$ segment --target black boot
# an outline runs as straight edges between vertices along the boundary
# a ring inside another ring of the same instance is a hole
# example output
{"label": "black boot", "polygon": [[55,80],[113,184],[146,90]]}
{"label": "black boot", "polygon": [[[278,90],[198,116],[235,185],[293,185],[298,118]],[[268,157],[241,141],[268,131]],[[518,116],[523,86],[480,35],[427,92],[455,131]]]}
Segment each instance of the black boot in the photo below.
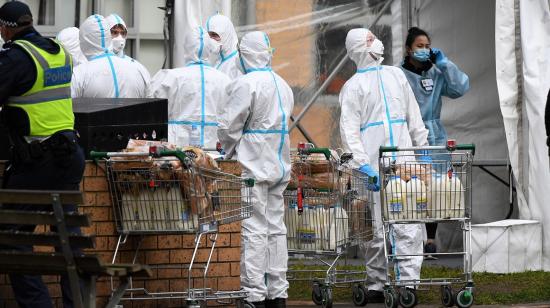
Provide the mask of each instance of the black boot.
{"label": "black boot", "polygon": [[266,308],[266,304],[265,301],[253,302],[251,302],[245,301],[245,308]]}
{"label": "black boot", "polygon": [[265,307],[268,308],[286,308],[286,299],[284,298],[277,298],[273,299],[266,299],[265,303]]}

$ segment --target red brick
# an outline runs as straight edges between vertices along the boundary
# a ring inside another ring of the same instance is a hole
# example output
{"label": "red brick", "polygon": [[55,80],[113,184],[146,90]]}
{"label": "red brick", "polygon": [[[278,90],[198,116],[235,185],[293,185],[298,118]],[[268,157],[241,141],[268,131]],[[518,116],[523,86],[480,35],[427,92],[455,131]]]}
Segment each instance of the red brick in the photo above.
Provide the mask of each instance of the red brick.
{"label": "red brick", "polygon": [[[229,247],[231,243],[231,238],[230,240],[231,234],[229,233],[220,233],[217,238],[216,241],[216,247]],[[207,246],[210,247],[211,247],[212,243],[213,242],[208,239],[207,242]]]}
{"label": "red brick", "polygon": [[170,256],[169,251],[147,251],[146,254],[146,263],[149,264],[166,264],[170,263]]}
{"label": "red brick", "polygon": [[231,265],[231,270],[230,275],[233,276],[240,276],[240,263],[238,262],[232,262]]}
{"label": "red brick", "polygon": [[182,247],[182,236],[180,235],[159,235],[157,239],[158,243],[158,248],[161,249],[179,248]]}
{"label": "red brick", "polygon": [[[105,280],[99,281],[96,282],[96,288],[97,296],[110,296],[112,287],[111,286],[110,278],[109,280]],[[117,278],[114,278],[113,281],[115,288],[119,285],[118,284]]]}
{"label": "red brick", "polygon": [[115,235],[116,230],[115,223],[113,222],[97,222],[96,225],[96,234],[99,235]]}
{"label": "red brick", "polygon": [[111,216],[112,209],[109,207],[92,207],[88,208],[91,209],[89,213],[90,213],[92,221],[97,222],[112,221]]}
{"label": "red brick", "polygon": [[157,238],[159,238],[155,235],[150,235],[152,236],[147,236],[143,238],[140,245],[140,249],[146,250],[151,249],[157,249]]}
{"label": "red brick", "polygon": [[97,168],[95,164],[91,163],[86,163],[83,177],[95,176],[96,174],[96,168]]}
{"label": "red brick", "polygon": [[96,225],[92,223],[92,225],[88,227],[81,227],[81,232],[86,235],[89,235],[96,234]]}
{"label": "red brick", "polygon": [[133,263],[134,261],[134,257],[136,263],[140,263],[147,264],[146,259],[146,253],[143,251],[139,251],[136,258],[135,253],[135,251],[128,251],[126,252],[119,252],[116,262],[121,263]]}
{"label": "red brick", "polygon": [[106,191],[108,190],[106,178],[104,177],[85,177],[84,180],[84,191],[91,192],[101,192]]}
{"label": "red brick", "polygon": [[222,248],[218,249],[218,253],[220,262],[225,261],[240,261],[241,256],[240,252],[241,248],[235,248],[231,247],[229,248]]}
{"label": "red brick", "polygon": [[218,279],[218,290],[225,290],[223,291],[232,290],[239,290],[240,288],[240,277],[221,277],[219,278]]}
{"label": "red brick", "polygon": [[170,263],[183,264],[189,263],[191,260],[193,250],[191,249],[172,249],[174,250],[170,250]]}
{"label": "red brick", "polygon": [[169,283],[170,287],[170,292],[179,292],[186,291],[188,288],[188,280],[186,276],[184,279],[170,279]]}
{"label": "red brick", "polygon": [[100,236],[96,237],[96,245],[95,250],[98,251],[105,251],[114,252],[116,245],[116,237],[103,236]]}
{"label": "red brick", "polygon": [[54,252],[54,247],[48,246],[35,246],[34,249],[34,251],[39,252]]}
{"label": "red brick", "polygon": [[240,247],[241,245],[241,234],[239,233],[231,233],[231,247]]}
{"label": "red brick", "polygon": [[84,201],[83,206],[92,206],[96,204],[96,193],[94,192],[84,192]]}
{"label": "red brick", "polygon": [[229,263],[211,263],[207,275],[209,277],[226,277],[231,271],[231,264]]}
{"label": "red brick", "polygon": [[61,297],[61,292],[59,284],[55,283],[49,283],[51,284],[46,284],[47,287],[51,298],[54,298]]}
{"label": "red brick", "polygon": [[145,288],[150,292],[165,292],[169,290],[169,281],[167,280],[150,280],[145,282]]}
{"label": "red brick", "polygon": [[97,252],[95,253],[99,258],[99,259],[106,263],[111,263],[113,256],[114,252]]}
{"label": "red brick", "polygon": [[110,206],[112,205],[110,193],[107,191],[101,191],[96,194],[96,205],[99,206]]}
{"label": "red brick", "polygon": [[219,229],[220,233],[235,232],[240,232],[241,230],[241,226],[240,222],[236,222],[229,224],[221,225]]}
{"label": "red brick", "polygon": [[[206,262],[208,259],[210,252],[211,249],[207,248],[203,248],[198,250],[196,255],[195,262]],[[212,253],[211,261],[214,262],[218,261],[217,260],[217,257],[218,251],[219,250],[215,249],[214,250]]]}
{"label": "red brick", "polygon": [[178,269],[166,268],[168,269],[163,268],[159,268],[157,271],[157,278],[160,279],[175,278],[179,278],[183,277],[182,274],[182,269]]}
{"label": "red brick", "polygon": [[97,166],[96,170],[96,174],[97,176],[101,176],[105,177],[106,173],[106,167],[104,163],[99,163]]}
{"label": "red brick", "polygon": [[[195,238],[196,238],[195,234],[184,234],[182,237],[182,248],[194,248],[195,246]],[[200,247],[201,246],[205,246],[206,244],[206,238],[203,236],[201,239]]]}
{"label": "red brick", "polygon": [[60,281],[60,277],[56,275],[43,275],[42,278],[43,282],[47,284],[54,284],[59,282]]}
{"label": "red brick", "polygon": [[[211,288],[214,290],[218,290],[218,279],[212,278],[207,278],[206,281],[206,288]],[[203,282],[205,281],[201,278],[197,278],[192,280],[192,287],[195,288],[203,288],[204,286]]]}

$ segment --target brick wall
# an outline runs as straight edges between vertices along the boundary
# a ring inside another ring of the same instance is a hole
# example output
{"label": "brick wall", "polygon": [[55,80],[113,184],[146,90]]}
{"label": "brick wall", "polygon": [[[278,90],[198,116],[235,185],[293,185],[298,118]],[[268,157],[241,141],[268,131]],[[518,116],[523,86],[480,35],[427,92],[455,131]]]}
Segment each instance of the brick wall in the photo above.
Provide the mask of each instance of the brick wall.
{"label": "brick wall", "polygon": [[[180,266],[180,268],[167,268],[155,270],[154,277],[150,279],[134,280],[134,287],[145,288],[151,292],[185,291],[187,287],[187,267],[192,255],[195,234],[184,234],[182,235],[169,235],[147,236],[143,238],[137,262],[146,264],[164,266],[170,265]],[[92,162],[87,162],[84,178],[81,186],[84,193],[84,203],[80,208],[82,212],[90,214],[93,222],[91,227],[83,228],[84,234],[96,234],[96,248],[87,252],[97,254],[104,262],[111,262],[118,239],[105,174],[102,167],[96,167]],[[240,223],[235,223],[221,226],[208,276],[207,287],[219,290],[237,290],[241,287],[239,281],[240,239]],[[183,307],[184,300],[171,300],[143,301],[132,302],[123,300],[124,307]],[[7,307],[16,307],[9,283],[9,279],[4,275],[0,275],[0,308]],[[117,262],[126,263],[131,263],[140,237],[129,237],[126,244],[121,246]],[[103,307],[110,294],[111,287],[109,279],[103,278],[97,281],[98,307]],[[48,285],[51,296],[55,300],[57,307],[62,307],[57,276],[44,276],[44,280]],[[211,245],[203,238],[197,258],[197,262],[203,262],[207,260]],[[195,287],[202,287],[202,271],[193,271]],[[0,173],[4,164],[0,162]]]}

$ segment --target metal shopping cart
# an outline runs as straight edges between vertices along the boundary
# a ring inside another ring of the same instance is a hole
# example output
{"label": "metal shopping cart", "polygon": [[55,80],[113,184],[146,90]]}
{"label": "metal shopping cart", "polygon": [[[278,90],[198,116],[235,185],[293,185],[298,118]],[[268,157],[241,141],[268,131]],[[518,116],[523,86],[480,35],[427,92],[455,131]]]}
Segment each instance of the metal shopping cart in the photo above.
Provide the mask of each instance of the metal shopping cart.
{"label": "metal shopping cart", "polygon": [[[188,268],[188,289],[174,292],[150,292],[144,288],[134,288],[132,280],[123,300],[165,299],[182,298],[187,300],[187,307],[200,307],[208,301],[213,300],[223,304],[235,304],[240,307],[246,307],[243,299],[248,295],[243,291],[217,291],[207,288],[207,274],[216,244],[219,226],[248,218],[252,214],[251,191],[255,181],[199,166],[194,161],[193,153],[178,151],[161,151],[153,146],[149,152],[91,153],[95,159],[105,159],[107,176],[119,238],[113,257],[115,262],[121,245],[125,243],[129,235],[141,236],[140,243],[144,235],[196,233],[193,254],[189,265],[175,265],[175,268]],[[195,288],[192,272],[198,265],[196,261],[197,253],[204,236],[210,244],[209,256],[202,268],[202,285]],[[139,243],[134,256],[135,263],[139,248]],[[174,265],[166,265],[161,268],[173,268]]]}
{"label": "metal shopping cart", "polygon": [[299,256],[310,257],[310,262],[305,269],[295,269],[288,272],[288,280],[312,281],[312,299],[316,304],[325,307],[332,307],[332,287],[352,287],[354,304],[361,305],[366,304],[366,291],[363,285],[365,278],[365,271],[358,271],[347,268],[347,252],[349,248],[372,238],[372,219],[371,212],[372,192],[366,189],[367,176],[362,173],[345,167],[340,160],[336,160],[328,148],[309,148],[302,144],[298,149],[291,151],[292,171],[291,181],[284,194],[285,206],[285,219],[289,256]]}
{"label": "metal shopping cart", "polygon": [[[411,147],[407,148],[389,147],[381,147],[379,164],[381,179],[380,197],[387,271],[387,281],[384,291],[386,307],[414,307],[417,303],[416,286],[440,286],[442,303],[446,306],[470,307],[474,301],[472,276],[471,223],[472,204],[471,195],[471,167],[475,150],[475,145],[457,145],[451,139],[446,146]],[[403,280],[389,269],[404,258],[428,256],[420,250],[417,254],[406,255],[397,253],[396,247],[387,247],[395,228],[407,224],[432,223],[458,223],[462,231],[463,249],[457,252],[439,253],[429,253],[435,256],[458,255],[463,257],[463,274],[458,277],[435,278],[412,280]],[[452,285],[461,285],[459,291],[453,294]]]}

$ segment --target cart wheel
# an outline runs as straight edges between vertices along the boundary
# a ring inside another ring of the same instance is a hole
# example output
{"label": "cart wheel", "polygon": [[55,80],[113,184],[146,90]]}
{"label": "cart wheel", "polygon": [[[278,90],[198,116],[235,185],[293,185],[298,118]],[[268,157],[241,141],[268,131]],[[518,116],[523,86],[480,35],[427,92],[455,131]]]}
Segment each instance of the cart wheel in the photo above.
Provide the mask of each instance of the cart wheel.
{"label": "cart wheel", "polygon": [[454,306],[454,300],[451,287],[447,285],[445,286],[441,286],[441,298],[443,306],[447,307],[451,307]]}
{"label": "cart wheel", "polygon": [[186,307],[189,308],[201,308],[204,306],[201,303],[201,302],[194,300],[187,300],[186,303]]}
{"label": "cart wheel", "polygon": [[322,307],[325,308],[332,308],[333,304],[332,288],[327,287],[323,289],[322,290],[323,296],[323,300]]}
{"label": "cart wheel", "polygon": [[366,291],[363,285],[357,284],[359,285],[354,285],[353,289],[352,290],[352,299],[355,306],[365,306],[367,303]]}
{"label": "cart wheel", "polygon": [[462,308],[467,308],[472,306],[473,305],[474,297],[472,291],[467,289],[462,289],[456,294],[455,301],[457,307]]}
{"label": "cart wheel", "polygon": [[242,306],[244,308],[255,308],[255,306],[251,303],[245,301]]}
{"label": "cart wheel", "polygon": [[398,306],[398,304],[397,295],[394,290],[390,288],[391,289],[386,289],[384,292],[384,298],[385,296],[384,303],[386,308],[397,308]]}
{"label": "cart wheel", "polygon": [[399,297],[399,303],[402,307],[406,308],[410,308],[415,307],[418,303],[418,298],[415,290],[413,289],[405,288],[401,293]]}
{"label": "cart wheel", "polygon": [[323,302],[323,296],[322,294],[320,285],[318,283],[314,283],[312,289],[312,300],[315,304],[320,306]]}

